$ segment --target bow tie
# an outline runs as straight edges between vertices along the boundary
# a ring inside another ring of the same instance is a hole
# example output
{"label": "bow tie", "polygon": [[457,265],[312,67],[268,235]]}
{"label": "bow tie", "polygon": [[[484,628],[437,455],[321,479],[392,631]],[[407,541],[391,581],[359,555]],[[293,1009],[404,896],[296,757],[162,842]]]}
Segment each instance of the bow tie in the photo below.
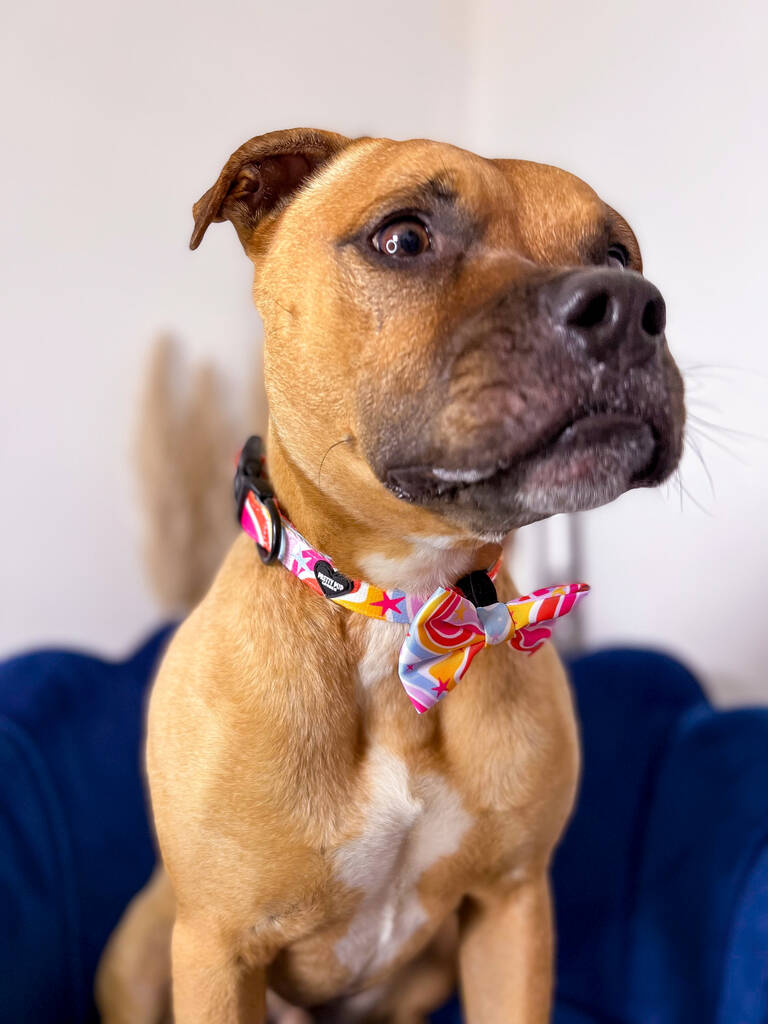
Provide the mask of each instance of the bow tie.
{"label": "bow tie", "polygon": [[412,704],[420,714],[426,711],[456,686],[477,654],[486,646],[505,642],[518,651],[533,655],[551,635],[545,625],[567,614],[591,588],[582,583],[550,587],[504,603],[498,601],[493,580],[501,563],[487,571],[475,571],[462,578],[455,587],[439,588],[427,599],[396,589],[388,591],[340,573],[327,556],[313,548],[280,511],[268,481],[260,438],[251,436],[241,453],[235,478],[235,495],[239,525],[256,543],[258,553],[265,564],[278,561],[303,583],[327,599],[369,617],[411,624],[399,657],[399,676]]}
{"label": "bow tie", "polygon": [[[416,613],[400,652],[399,675],[410,700],[419,713],[425,712],[455,687],[477,654],[486,646],[507,643],[516,650],[530,654],[537,652],[552,633],[545,625],[567,614],[590,589],[586,584],[578,583],[546,588],[504,603],[497,600],[494,585],[488,574],[483,572],[464,577],[455,588],[438,588]],[[483,589],[482,603],[475,604],[477,589]],[[462,590],[472,593],[473,601],[463,594]]]}

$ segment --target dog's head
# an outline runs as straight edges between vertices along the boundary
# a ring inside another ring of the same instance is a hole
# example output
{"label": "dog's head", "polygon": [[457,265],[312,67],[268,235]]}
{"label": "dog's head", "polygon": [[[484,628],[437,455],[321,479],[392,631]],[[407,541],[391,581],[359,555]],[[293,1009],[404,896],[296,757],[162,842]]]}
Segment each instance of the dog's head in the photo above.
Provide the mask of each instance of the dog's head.
{"label": "dog's head", "polygon": [[254,138],[232,155],[215,184],[195,206],[194,249],[211,221],[230,219],[255,266],[254,297],[266,323],[266,387],[275,431],[290,442],[290,456],[314,484],[337,493],[364,515],[398,515],[419,508],[419,522],[488,539],[554,513],[591,508],[613,500],[628,489],[656,485],[672,472],[680,458],[684,418],[683,386],[665,339],[665,300],[643,276],[638,242],[626,221],[581,180],[558,168],[518,160],[486,159],[455,147],[422,140],[348,139],[331,133],[298,128]]}

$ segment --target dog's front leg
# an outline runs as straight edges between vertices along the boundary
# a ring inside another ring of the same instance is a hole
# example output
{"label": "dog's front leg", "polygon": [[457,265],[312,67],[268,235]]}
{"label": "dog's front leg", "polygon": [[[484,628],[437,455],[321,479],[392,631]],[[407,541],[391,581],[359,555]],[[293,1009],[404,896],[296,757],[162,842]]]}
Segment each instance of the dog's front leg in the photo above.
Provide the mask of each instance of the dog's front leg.
{"label": "dog's front leg", "polygon": [[266,1024],[266,983],[264,970],[245,966],[210,923],[205,921],[187,922],[177,920],[173,930],[172,943],[172,998],[175,1024]]}
{"label": "dog's front leg", "polygon": [[553,948],[551,905],[548,877],[544,874],[502,894],[493,893],[470,899],[462,909],[459,960],[462,996],[467,1024],[546,1024],[550,1019]]}

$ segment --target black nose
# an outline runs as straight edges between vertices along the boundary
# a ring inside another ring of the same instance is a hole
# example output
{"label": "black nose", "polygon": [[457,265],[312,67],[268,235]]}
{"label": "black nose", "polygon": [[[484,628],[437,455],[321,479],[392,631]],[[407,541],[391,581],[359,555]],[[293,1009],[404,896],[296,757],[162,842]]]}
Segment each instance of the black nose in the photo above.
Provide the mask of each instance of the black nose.
{"label": "black nose", "polygon": [[601,362],[614,362],[623,370],[646,362],[660,350],[664,337],[666,310],[664,299],[656,287],[636,272],[600,268],[571,271],[561,275],[544,285],[542,295],[544,307],[553,324],[581,343],[592,358]]}

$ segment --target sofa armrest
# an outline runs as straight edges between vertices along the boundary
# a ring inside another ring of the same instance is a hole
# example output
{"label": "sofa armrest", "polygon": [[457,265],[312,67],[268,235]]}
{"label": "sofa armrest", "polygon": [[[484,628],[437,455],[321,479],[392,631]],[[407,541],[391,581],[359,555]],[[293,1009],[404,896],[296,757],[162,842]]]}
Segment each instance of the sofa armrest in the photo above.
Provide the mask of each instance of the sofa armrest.
{"label": "sofa armrest", "polygon": [[582,735],[583,770],[575,813],[554,859],[553,874],[558,941],[558,996],[574,1005],[616,1021],[623,1021],[627,1003],[631,923],[635,897],[640,845],[646,826],[660,762],[682,716],[696,708],[709,706],[695,677],[675,659],[649,650],[613,649],[574,658],[569,665]]}
{"label": "sofa armrest", "polygon": [[629,1002],[633,1020],[669,1024],[692,1020],[722,1024],[766,1024],[768,1001],[768,708],[725,712],[701,706],[688,712],[679,722],[660,765],[641,851],[632,927]]}

